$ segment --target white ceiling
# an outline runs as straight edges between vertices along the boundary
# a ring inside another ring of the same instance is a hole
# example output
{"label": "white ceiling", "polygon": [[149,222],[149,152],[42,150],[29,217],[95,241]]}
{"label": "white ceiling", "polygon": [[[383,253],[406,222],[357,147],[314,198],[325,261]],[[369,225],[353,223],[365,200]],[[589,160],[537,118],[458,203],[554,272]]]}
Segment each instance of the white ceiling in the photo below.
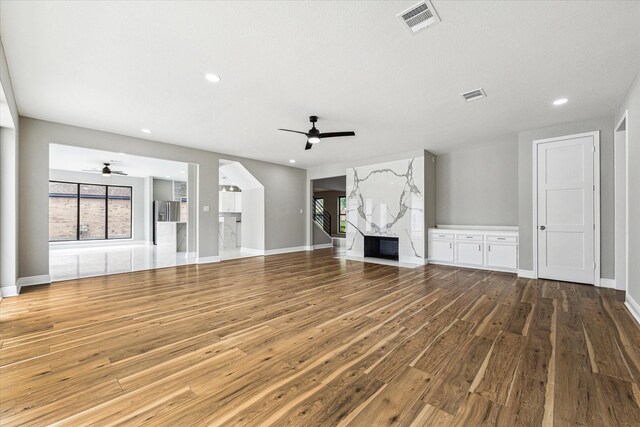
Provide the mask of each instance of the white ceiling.
{"label": "white ceiling", "polygon": [[[433,1],[442,23],[411,36],[395,15],[417,1],[355,2],[342,1],[310,2],[33,2],[1,1],[0,28],[21,115],[286,164],[293,158],[301,168],[425,148],[440,154],[487,142],[522,130],[613,114],[640,66],[640,2],[570,2]],[[308,130],[308,115],[320,115],[318,126],[322,131],[355,130],[357,137],[324,141],[309,151],[303,151],[304,136],[276,131],[279,127]],[[458,94],[481,86],[489,97],[466,105]],[[214,85],[203,78],[209,72],[220,74],[222,81]],[[559,97],[570,98],[567,105],[555,108],[550,102]],[[141,134],[140,128],[152,128],[153,134]]]}
{"label": "white ceiling", "polygon": [[146,177],[150,176],[163,179],[169,179],[179,181],[187,181],[188,164],[184,163],[152,158],[129,155],[105,151],[89,149],[57,144],[50,144],[49,161],[50,168],[71,171],[82,171],[86,169],[102,169],[104,162],[111,163],[110,169],[122,171],[133,177]]}

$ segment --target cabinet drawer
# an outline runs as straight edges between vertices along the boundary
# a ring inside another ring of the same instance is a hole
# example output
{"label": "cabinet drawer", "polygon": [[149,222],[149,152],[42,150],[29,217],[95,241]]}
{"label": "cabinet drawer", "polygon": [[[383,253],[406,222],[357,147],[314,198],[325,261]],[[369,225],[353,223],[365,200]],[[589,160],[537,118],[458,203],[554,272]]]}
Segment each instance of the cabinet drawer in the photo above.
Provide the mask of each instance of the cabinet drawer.
{"label": "cabinet drawer", "polygon": [[431,239],[448,240],[453,240],[453,233],[439,232],[430,232],[429,236],[430,236]]}
{"label": "cabinet drawer", "polygon": [[456,237],[457,240],[462,241],[483,241],[483,235],[473,234],[458,234]]}
{"label": "cabinet drawer", "polygon": [[508,243],[517,243],[517,237],[515,236],[506,236],[491,235],[487,236],[487,242]]}

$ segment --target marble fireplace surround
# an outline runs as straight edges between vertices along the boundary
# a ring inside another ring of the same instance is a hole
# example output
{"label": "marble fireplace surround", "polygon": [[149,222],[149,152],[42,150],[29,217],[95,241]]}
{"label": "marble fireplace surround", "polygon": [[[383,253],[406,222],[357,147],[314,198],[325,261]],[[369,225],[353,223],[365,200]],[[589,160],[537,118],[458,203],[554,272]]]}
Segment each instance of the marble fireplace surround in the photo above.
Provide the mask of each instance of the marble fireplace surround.
{"label": "marble fireplace surround", "polygon": [[347,231],[346,235],[347,257],[364,258],[364,236],[394,237],[398,238],[399,262],[415,264],[424,264],[425,233],[424,210],[424,157],[413,158],[347,169]]}

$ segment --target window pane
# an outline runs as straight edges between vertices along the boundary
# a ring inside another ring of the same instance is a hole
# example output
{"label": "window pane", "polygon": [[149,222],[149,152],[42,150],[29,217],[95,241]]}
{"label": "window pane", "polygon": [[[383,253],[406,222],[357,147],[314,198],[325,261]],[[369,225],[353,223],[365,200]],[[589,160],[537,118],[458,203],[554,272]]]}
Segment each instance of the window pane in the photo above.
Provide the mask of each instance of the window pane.
{"label": "window pane", "polygon": [[108,186],[108,239],[131,238],[131,223],[132,189],[128,187],[116,187]]}
{"label": "window pane", "polygon": [[105,231],[106,213],[105,201],[106,195],[106,186],[98,185],[80,184],[80,240],[106,239]]}
{"label": "window pane", "polygon": [[339,198],[339,212],[341,215],[345,215],[346,213],[346,197],[342,196],[340,197]]}
{"label": "window pane", "polygon": [[54,241],[77,240],[77,185],[68,183],[49,182],[49,240]]}

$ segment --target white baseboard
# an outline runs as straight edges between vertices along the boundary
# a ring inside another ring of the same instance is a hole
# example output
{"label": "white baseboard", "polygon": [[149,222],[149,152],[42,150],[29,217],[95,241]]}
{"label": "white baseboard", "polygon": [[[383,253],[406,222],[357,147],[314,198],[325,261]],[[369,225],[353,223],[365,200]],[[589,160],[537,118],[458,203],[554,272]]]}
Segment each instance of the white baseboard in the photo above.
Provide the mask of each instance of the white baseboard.
{"label": "white baseboard", "polygon": [[241,250],[242,253],[259,256],[264,255],[265,251],[263,250],[242,247]]}
{"label": "white baseboard", "polygon": [[264,250],[264,255],[271,255],[288,253],[304,251],[313,250],[313,246],[300,246],[296,247],[283,248],[275,249]]}
{"label": "white baseboard", "polygon": [[535,277],[535,272],[530,270],[525,270],[519,269],[518,272],[518,277],[533,279],[537,277]]}
{"label": "white baseboard", "polygon": [[333,243],[328,243],[324,244],[321,244],[313,245],[313,248],[314,250],[319,249],[324,249],[331,248],[333,247]]}
{"label": "white baseboard", "polygon": [[416,264],[417,265],[422,266],[429,262],[427,260],[423,258],[411,256],[407,256],[409,257],[399,257],[399,262],[402,263]]}
{"label": "white baseboard", "polygon": [[20,291],[20,287],[15,285],[14,286],[10,286],[0,287],[0,296],[4,298],[9,297],[15,297],[19,295]]}
{"label": "white baseboard", "polygon": [[433,261],[429,260],[428,262],[433,265],[442,265],[446,266],[463,268],[467,269],[471,269],[487,271],[492,271],[506,273],[510,273],[514,274],[518,273],[518,270],[510,269],[504,269],[492,267],[488,267],[475,265],[471,265],[456,263],[437,261]]}
{"label": "white baseboard", "polygon": [[616,289],[616,283],[615,279],[610,279],[602,278],[601,277],[599,286],[602,287],[607,288]]}
{"label": "white baseboard", "polygon": [[207,257],[203,257],[197,258],[196,263],[199,264],[204,264],[211,263],[220,262],[220,257],[218,256],[211,256]]}
{"label": "white baseboard", "polygon": [[26,277],[18,278],[17,285],[19,289],[25,286],[30,286],[34,285],[47,284],[51,283],[50,275],[46,274],[47,275],[42,275]]}
{"label": "white baseboard", "polygon": [[625,305],[631,314],[640,325],[640,305],[630,296],[628,292],[627,291]]}

